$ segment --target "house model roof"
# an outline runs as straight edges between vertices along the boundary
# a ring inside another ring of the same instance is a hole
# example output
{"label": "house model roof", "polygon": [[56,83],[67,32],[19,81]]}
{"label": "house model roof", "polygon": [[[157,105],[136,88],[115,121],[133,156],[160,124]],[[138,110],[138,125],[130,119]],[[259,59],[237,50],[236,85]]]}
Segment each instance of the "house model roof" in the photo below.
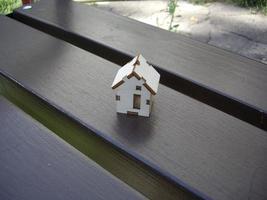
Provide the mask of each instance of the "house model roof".
{"label": "house model roof", "polygon": [[142,79],[144,80],[144,84],[143,84],[154,96],[157,92],[159,83],[160,75],[152,66],[148,64],[146,60],[143,56],[139,54],[138,56],[137,56],[131,61],[118,70],[117,74],[112,84],[112,89],[114,89],[118,87],[123,84],[125,79],[123,78],[127,77],[129,79],[134,76],[138,79]]}

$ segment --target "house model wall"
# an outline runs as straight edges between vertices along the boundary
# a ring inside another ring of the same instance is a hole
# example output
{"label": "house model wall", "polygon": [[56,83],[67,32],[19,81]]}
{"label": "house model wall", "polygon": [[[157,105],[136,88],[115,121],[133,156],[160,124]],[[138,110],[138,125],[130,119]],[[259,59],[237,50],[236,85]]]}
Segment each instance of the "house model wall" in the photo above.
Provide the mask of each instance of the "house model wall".
{"label": "house model wall", "polygon": [[112,89],[114,89],[116,94],[115,95],[115,99],[117,103],[117,112],[120,113],[130,114],[142,116],[149,116],[151,111],[153,100],[153,96],[157,94],[160,76],[160,75],[152,66],[148,64],[144,57],[142,55],[138,55],[131,61],[118,70],[117,74],[112,84]]}

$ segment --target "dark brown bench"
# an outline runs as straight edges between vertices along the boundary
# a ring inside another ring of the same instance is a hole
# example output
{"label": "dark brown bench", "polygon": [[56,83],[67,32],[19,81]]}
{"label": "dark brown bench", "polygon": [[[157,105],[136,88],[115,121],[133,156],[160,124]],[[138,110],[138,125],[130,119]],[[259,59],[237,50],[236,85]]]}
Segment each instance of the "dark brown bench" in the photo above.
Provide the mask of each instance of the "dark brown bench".
{"label": "dark brown bench", "polygon": [[48,35],[7,17],[1,17],[0,43],[0,85],[2,95],[39,121],[53,132],[118,178],[145,196],[152,199],[245,199],[249,198],[254,199],[266,198],[265,187],[267,178],[266,169],[267,136],[265,131],[174,90],[161,83],[151,118],[127,117],[123,115],[116,115],[115,108],[114,95],[110,86],[119,66],[84,50]]}
{"label": "dark brown bench", "polygon": [[116,200],[133,199],[144,199],[146,198],[101,168],[94,162],[65,142],[45,127],[13,105],[6,99],[0,95],[0,164],[0,199],[24,200],[42,200],[53,199],[62,200],[85,199],[112,199]]}
{"label": "dark brown bench", "polygon": [[167,86],[229,114],[263,129],[267,131],[267,78],[266,65],[255,61],[197,41],[145,24],[92,7],[70,1],[58,0],[49,0],[45,1],[41,1],[34,5],[32,9],[27,10],[19,9],[14,12],[13,17],[18,20],[93,53],[119,65],[123,65],[138,53],[142,53],[148,61],[154,65],[161,74],[161,83]]}

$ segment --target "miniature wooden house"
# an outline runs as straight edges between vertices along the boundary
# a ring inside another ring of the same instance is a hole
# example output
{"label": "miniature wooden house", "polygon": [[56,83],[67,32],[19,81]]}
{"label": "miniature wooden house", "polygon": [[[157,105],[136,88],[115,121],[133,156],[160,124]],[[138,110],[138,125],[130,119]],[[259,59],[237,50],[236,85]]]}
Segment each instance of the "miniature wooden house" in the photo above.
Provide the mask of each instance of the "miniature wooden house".
{"label": "miniature wooden house", "polygon": [[142,116],[146,116],[148,117],[151,111],[153,97],[157,92],[159,83],[160,75],[152,66],[148,64],[144,57],[142,55],[138,55],[138,56],[118,70],[118,72],[112,84],[112,89],[114,89],[116,93],[115,97],[117,104],[117,112],[120,113],[130,114]]}

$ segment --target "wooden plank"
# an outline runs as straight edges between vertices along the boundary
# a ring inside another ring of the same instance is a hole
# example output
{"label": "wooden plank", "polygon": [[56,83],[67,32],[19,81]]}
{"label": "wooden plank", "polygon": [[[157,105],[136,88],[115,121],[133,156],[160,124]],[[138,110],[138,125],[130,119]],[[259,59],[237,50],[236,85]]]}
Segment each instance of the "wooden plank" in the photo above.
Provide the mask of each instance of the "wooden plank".
{"label": "wooden plank", "polygon": [[25,200],[48,199],[66,200],[71,199],[115,199],[144,199],[146,198],[104,170],[91,160],[63,141],[50,131],[17,108],[4,98],[0,96],[0,153],[0,199]]}
{"label": "wooden plank", "polygon": [[183,199],[184,200],[199,200],[200,198],[189,191],[185,188],[167,178],[156,170],[132,157],[128,154],[104,139],[88,128],[68,113],[64,113],[63,111],[52,106],[44,100],[30,92],[13,80],[1,74],[0,77],[0,86],[3,86],[3,95],[24,111],[47,127],[64,140],[112,174],[150,199],[160,200],[164,199],[169,200]]}
{"label": "wooden plank", "polygon": [[110,85],[119,67],[98,57],[73,46],[31,29],[9,19],[2,18],[1,25],[5,27],[1,31],[0,70],[16,80],[23,86],[67,114],[74,117],[94,132],[117,146],[137,159],[157,170],[160,174],[198,194],[207,199],[246,199],[250,198],[257,199],[266,199],[265,189],[267,177],[266,171],[267,136],[265,132],[248,124],[182,94],[161,85],[153,109],[151,118],[131,117],[116,114],[115,109],[114,95]]}
{"label": "wooden plank", "polygon": [[19,9],[15,11],[13,17],[21,21],[81,47],[115,63],[121,65],[137,54],[142,53],[152,64],[156,66],[161,75],[161,83],[236,117],[263,129],[267,130],[267,121],[266,117],[267,105],[267,67],[266,65],[231,53],[190,39],[180,35],[171,33],[139,22],[88,6],[68,1],[46,0],[33,5],[33,9],[27,10]]}

